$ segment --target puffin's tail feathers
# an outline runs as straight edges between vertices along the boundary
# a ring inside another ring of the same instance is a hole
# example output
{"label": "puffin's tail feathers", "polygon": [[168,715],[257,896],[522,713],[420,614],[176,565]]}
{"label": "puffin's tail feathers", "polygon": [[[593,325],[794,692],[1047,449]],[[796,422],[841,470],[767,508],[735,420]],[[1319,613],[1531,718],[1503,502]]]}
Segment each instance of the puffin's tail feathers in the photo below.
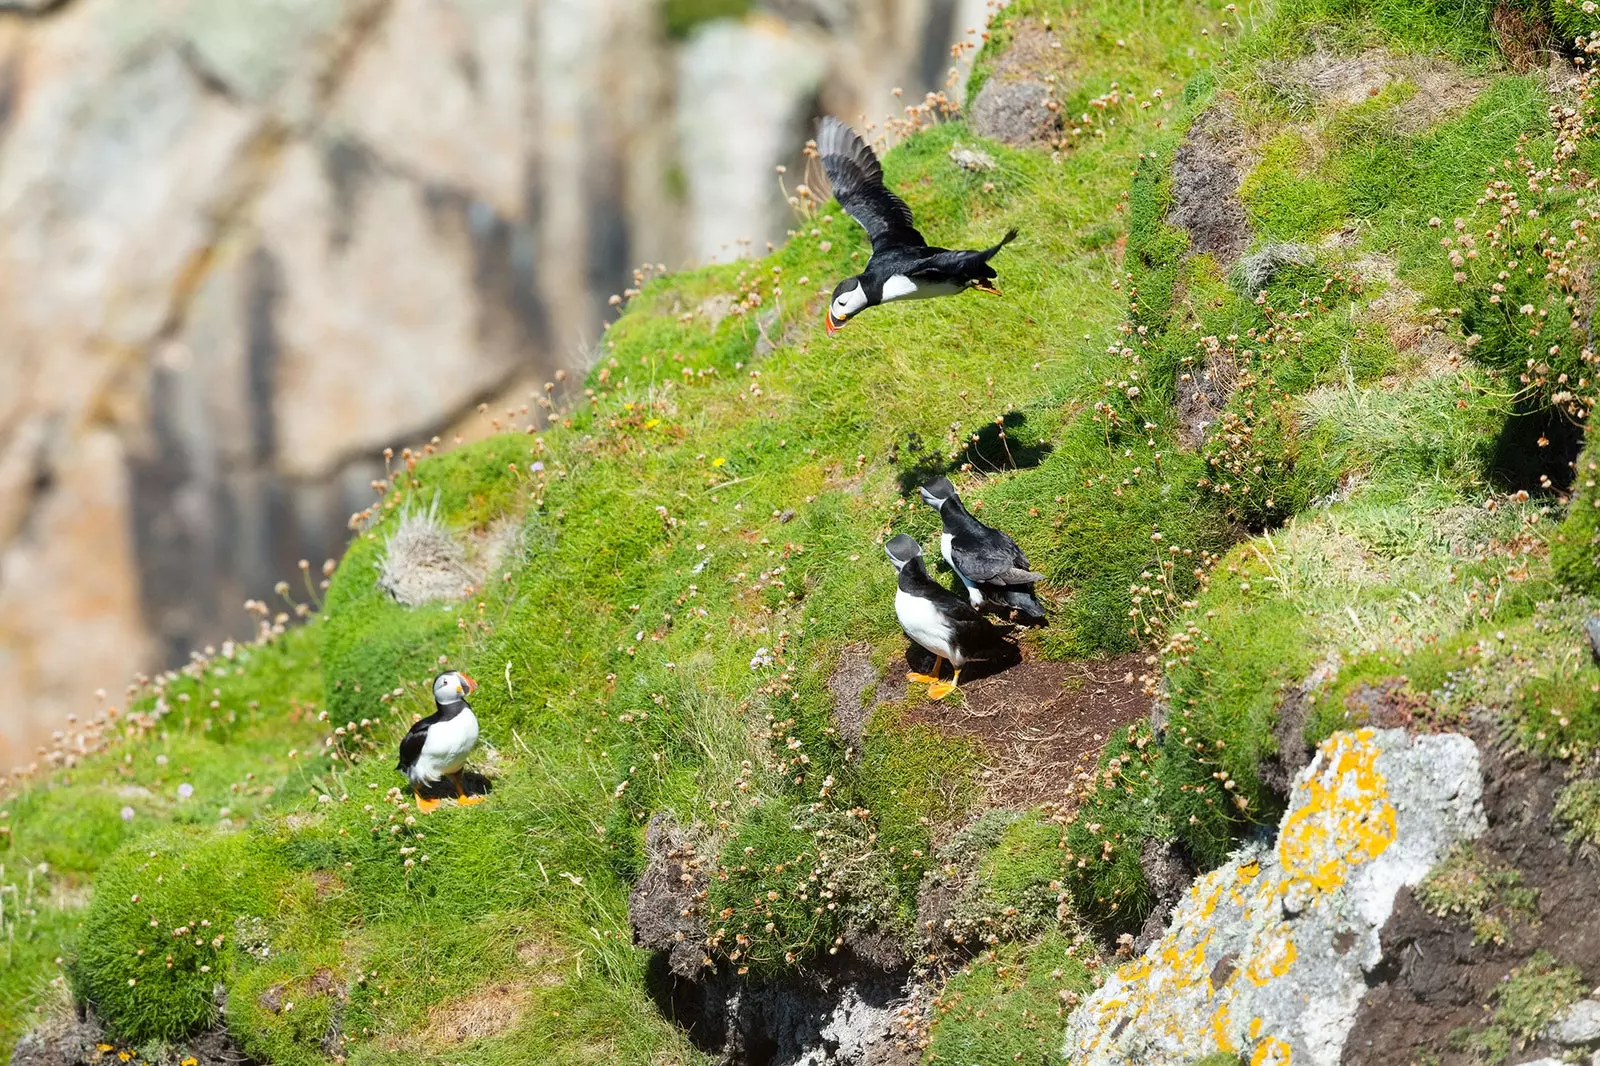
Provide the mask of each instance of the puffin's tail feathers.
{"label": "puffin's tail feathers", "polygon": [[1006,233],[998,243],[983,252],[983,258],[985,262],[996,254],[1008,244],[1018,237],[1019,231],[1013,227]]}

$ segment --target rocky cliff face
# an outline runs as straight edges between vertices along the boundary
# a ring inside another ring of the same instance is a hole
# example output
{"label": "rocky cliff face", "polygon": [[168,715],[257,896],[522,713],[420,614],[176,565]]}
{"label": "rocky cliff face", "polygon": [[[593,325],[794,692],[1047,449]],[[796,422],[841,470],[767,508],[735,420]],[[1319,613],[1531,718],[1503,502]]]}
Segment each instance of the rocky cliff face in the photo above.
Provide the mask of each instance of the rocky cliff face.
{"label": "rocky cliff face", "polygon": [[850,116],[890,110],[894,85],[915,93],[945,80],[951,43],[984,17],[984,0],[794,0],[669,39],[656,0],[24,0],[0,5],[0,512],[0,666],[31,699],[28,721],[0,718],[0,765],[9,765],[98,686],[110,687],[247,626],[239,602],[341,547],[349,514],[368,503],[381,449],[473,428],[480,401],[518,405],[557,369],[582,363],[633,263],[701,261],[782,235],[786,210],[772,167],[797,158],[809,118],[823,108]]}

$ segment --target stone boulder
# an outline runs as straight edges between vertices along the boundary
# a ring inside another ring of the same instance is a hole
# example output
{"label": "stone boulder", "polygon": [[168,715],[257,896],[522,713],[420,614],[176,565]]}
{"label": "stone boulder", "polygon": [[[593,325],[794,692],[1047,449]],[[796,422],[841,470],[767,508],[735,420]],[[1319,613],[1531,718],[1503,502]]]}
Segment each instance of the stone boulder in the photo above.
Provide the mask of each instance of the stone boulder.
{"label": "stone boulder", "polygon": [[1166,934],[1135,960],[1123,966],[1070,1018],[1064,1053],[1077,1066],[1137,1062],[1151,1066],[1180,1066],[1212,1052],[1243,1053],[1252,1063],[1337,1065],[1366,987],[1365,974],[1381,961],[1379,935],[1401,887],[1416,885],[1453,844],[1484,832],[1479,751],[1468,737],[1453,734],[1412,736],[1401,729],[1337,733],[1321,745],[1312,763],[1296,776],[1276,843],[1247,845],[1223,866],[1197,879],[1178,905]]}

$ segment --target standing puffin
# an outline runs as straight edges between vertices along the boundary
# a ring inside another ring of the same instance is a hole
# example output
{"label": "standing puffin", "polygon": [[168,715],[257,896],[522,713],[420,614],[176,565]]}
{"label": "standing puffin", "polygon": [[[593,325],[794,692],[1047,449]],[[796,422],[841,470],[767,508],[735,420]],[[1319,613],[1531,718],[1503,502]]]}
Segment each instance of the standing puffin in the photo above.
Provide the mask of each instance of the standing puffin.
{"label": "standing puffin", "polygon": [[1033,585],[1045,576],[1031,571],[1025,554],[1010,536],[975,519],[965,508],[949,478],[941,476],[920,488],[922,500],[939,512],[942,521],[941,554],[966,587],[973,607],[982,610],[986,605],[1004,612],[1008,618],[1031,625],[1046,624],[1045,611],[1033,591]]}
{"label": "standing puffin", "polygon": [[896,299],[919,299],[950,295],[972,288],[999,295],[989,260],[1018,234],[1013,228],[995,245],[985,250],[950,250],[929,246],[915,227],[911,209],[884,185],[881,165],[872,149],[848,126],[832,116],[822,119],[816,144],[824,170],[841,207],[865,229],[873,246],[865,271],[838,283],[825,314],[826,328],[830,336],[863,309]]}
{"label": "standing puffin", "polygon": [[[907,681],[929,684],[927,696],[939,701],[958,685],[961,668],[970,660],[981,657],[1000,640],[997,630],[968,603],[932,579],[926,571],[920,546],[907,534],[898,534],[886,543],[885,550],[898,572],[895,610],[905,634],[914,642],[936,656],[932,675],[907,673]],[[954,672],[949,682],[938,680],[940,665],[945,659],[951,662]]]}
{"label": "standing puffin", "polygon": [[481,803],[483,796],[467,796],[461,782],[461,770],[479,738],[479,724],[465,697],[478,686],[470,676],[457,671],[447,671],[436,676],[432,685],[437,712],[414,723],[400,743],[396,769],[406,774],[411,782],[419,812],[428,813],[439,807],[439,800],[422,796],[424,786],[447,776],[456,788],[459,805]]}

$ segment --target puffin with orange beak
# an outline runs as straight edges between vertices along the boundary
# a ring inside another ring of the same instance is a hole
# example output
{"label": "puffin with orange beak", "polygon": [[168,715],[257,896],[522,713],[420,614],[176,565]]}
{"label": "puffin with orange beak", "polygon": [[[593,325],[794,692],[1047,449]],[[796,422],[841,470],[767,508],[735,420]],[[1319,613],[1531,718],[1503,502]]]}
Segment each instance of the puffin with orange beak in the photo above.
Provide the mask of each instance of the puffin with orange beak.
{"label": "puffin with orange beak", "polygon": [[479,740],[479,724],[466,699],[478,686],[468,674],[457,671],[446,671],[436,676],[432,687],[437,712],[414,723],[400,743],[396,769],[406,774],[411,783],[419,812],[428,813],[439,807],[440,800],[423,796],[423,789],[443,777],[449,778],[455,788],[459,805],[482,803],[482,795],[467,796],[461,780],[461,770]]}
{"label": "puffin with orange beak", "polygon": [[841,207],[865,229],[873,247],[865,271],[838,283],[824,316],[829,336],[866,308],[896,300],[930,298],[957,294],[970,288],[998,295],[997,274],[988,261],[1018,234],[1013,228],[994,246],[981,250],[950,250],[929,246],[915,226],[911,209],[884,185],[881,164],[873,151],[852,128],[830,115],[821,121],[817,142],[823,168]]}

